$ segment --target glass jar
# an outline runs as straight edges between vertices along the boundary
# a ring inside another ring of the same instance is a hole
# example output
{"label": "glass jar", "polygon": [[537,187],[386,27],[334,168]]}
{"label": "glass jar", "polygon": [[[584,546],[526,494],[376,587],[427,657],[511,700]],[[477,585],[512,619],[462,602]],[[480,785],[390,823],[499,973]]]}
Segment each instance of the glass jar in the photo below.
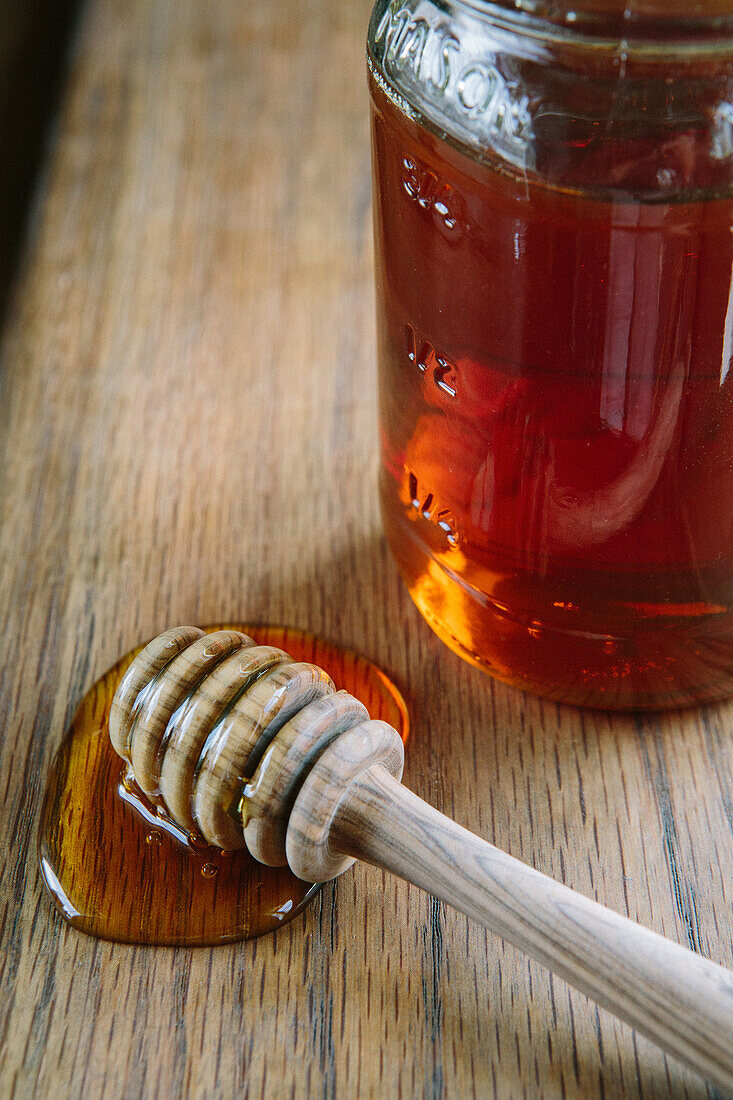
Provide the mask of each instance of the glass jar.
{"label": "glass jar", "polygon": [[650,0],[620,9],[616,0],[585,0],[585,6],[487,3],[480,0],[378,0],[369,27],[368,58],[372,105],[381,457],[381,502],[388,541],[416,605],[439,636],[458,653],[505,681],[560,700],[607,707],[663,707],[715,700],[733,691],[733,3]]}

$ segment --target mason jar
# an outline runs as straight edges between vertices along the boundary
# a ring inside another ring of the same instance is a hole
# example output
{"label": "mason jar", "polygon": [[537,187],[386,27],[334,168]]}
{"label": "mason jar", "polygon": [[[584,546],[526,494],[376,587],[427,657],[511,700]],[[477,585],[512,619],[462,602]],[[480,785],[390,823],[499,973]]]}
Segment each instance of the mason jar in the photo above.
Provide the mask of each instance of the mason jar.
{"label": "mason jar", "polygon": [[733,688],[733,3],[646,0],[623,7],[615,0],[491,3],[480,0],[377,0],[369,28],[368,59],[372,109],[382,511],[389,544],[413,599],[435,632],[460,655],[506,682],[570,703],[626,708],[676,706],[722,698]]}

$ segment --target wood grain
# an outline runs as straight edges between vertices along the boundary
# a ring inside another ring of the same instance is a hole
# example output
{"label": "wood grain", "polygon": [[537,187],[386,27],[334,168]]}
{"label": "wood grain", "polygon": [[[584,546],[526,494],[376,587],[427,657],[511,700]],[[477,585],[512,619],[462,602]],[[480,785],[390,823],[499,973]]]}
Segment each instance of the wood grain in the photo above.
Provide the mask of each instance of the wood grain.
{"label": "wood grain", "polygon": [[311,629],[359,649],[389,670],[409,695],[414,723],[404,778],[416,792],[473,831],[559,880],[726,966],[733,966],[733,750],[730,733],[733,705],[647,717],[616,717],[546,704],[488,680],[440,647],[411,605],[384,548],[376,506],[376,440],[367,117],[363,62],[367,0],[203,4],[192,0],[91,0],[81,26],[62,114],[3,345],[0,582],[2,586],[0,818],[5,857],[0,884],[0,1095],[102,1095],[503,1097],[701,1097],[713,1095],[704,1083],[511,947],[416,890],[363,865],[325,889],[306,915],[268,939],[217,949],[141,949],[95,942],[65,927],[42,893],[35,857],[36,828],[45,772],[80,695],[120,654],[176,622],[280,621]]}
{"label": "wood grain", "polygon": [[287,835],[288,862],[301,878],[299,861],[316,881],[327,878],[341,853],[362,858],[421,887],[521,949],[725,1091],[733,1092],[733,972],[605,907],[508,855],[435,810],[396,780],[381,760],[375,765],[365,751],[366,737],[354,745],[359,728],[350,731],[325,751],[306,778],[291,815]]}

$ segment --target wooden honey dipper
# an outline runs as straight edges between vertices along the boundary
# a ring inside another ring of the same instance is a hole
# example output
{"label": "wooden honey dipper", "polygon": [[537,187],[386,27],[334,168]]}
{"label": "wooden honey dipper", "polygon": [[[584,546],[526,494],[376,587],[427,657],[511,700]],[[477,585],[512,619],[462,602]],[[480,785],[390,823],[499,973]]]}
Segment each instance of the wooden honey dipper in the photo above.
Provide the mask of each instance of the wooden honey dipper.
{"label": "wooden honey dipper", "polygon": [[387,870],[430,892],[515,945],[722,1088],[733,1093],[733,972],[709,961],[552,880],[454,823],[400,784],[405,753],[398,733],[385,722],[370,720],[365,706],[344,691],[337,691],[327,674],[315,665],[294,662],[287,654],[230,629],[208,634],[195,627],[180,627],[159,635],[134,659],[117,688],[110,714],[110,736],[116,752],[128,761],[139,787],[183,828],[222,849],[247,848],[258,861],[275,866],[288,864],[297,877],[310,881],[325,881],[343,873],[358,857]]}

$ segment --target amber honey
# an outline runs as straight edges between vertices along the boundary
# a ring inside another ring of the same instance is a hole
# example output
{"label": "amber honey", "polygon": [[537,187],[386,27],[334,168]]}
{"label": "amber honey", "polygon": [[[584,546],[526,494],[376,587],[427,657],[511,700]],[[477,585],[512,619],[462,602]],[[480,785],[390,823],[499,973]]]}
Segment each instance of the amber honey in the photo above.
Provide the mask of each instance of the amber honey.
{"label": "amber honey", "polygon": [[665,142],[647,135],[638,120],[608,141],[599,128],[575,122],[570,137],[548,112],[532,121],[533,172],[522,172],[447,138],[413,112],[411,116],[372,78],[382,505],[387,537],[416,605],[442,639],[462,656],[510,683],[570,702],[616,707],[675,706],[720,698],[733,692],[733,218],[729,161],[694,122],[676,124]]}
{"label": "amber honey", "polygon": [[[85,694],[50,772],[40,825],[39,852],[43,879],[59,912],[74,928],[102,938],[131,943],[191,945],[213,944],[254,937],[275,930],[301,912],[319,888],[298,879],[286,868],[264,867],[243,850],[225,853],[184,832],[141,793],[110,744],[107,727],[110,705],[120,679],[140,648],[123,657]],[[298,660],[322,666],[335,682],[364,703],[372,717],[386,720],[406,738],[408,726],[407,711],[399,691],[378,668],[358,655],[305,632],[272,627],[237,627],[264,644],[279,647]]]}

